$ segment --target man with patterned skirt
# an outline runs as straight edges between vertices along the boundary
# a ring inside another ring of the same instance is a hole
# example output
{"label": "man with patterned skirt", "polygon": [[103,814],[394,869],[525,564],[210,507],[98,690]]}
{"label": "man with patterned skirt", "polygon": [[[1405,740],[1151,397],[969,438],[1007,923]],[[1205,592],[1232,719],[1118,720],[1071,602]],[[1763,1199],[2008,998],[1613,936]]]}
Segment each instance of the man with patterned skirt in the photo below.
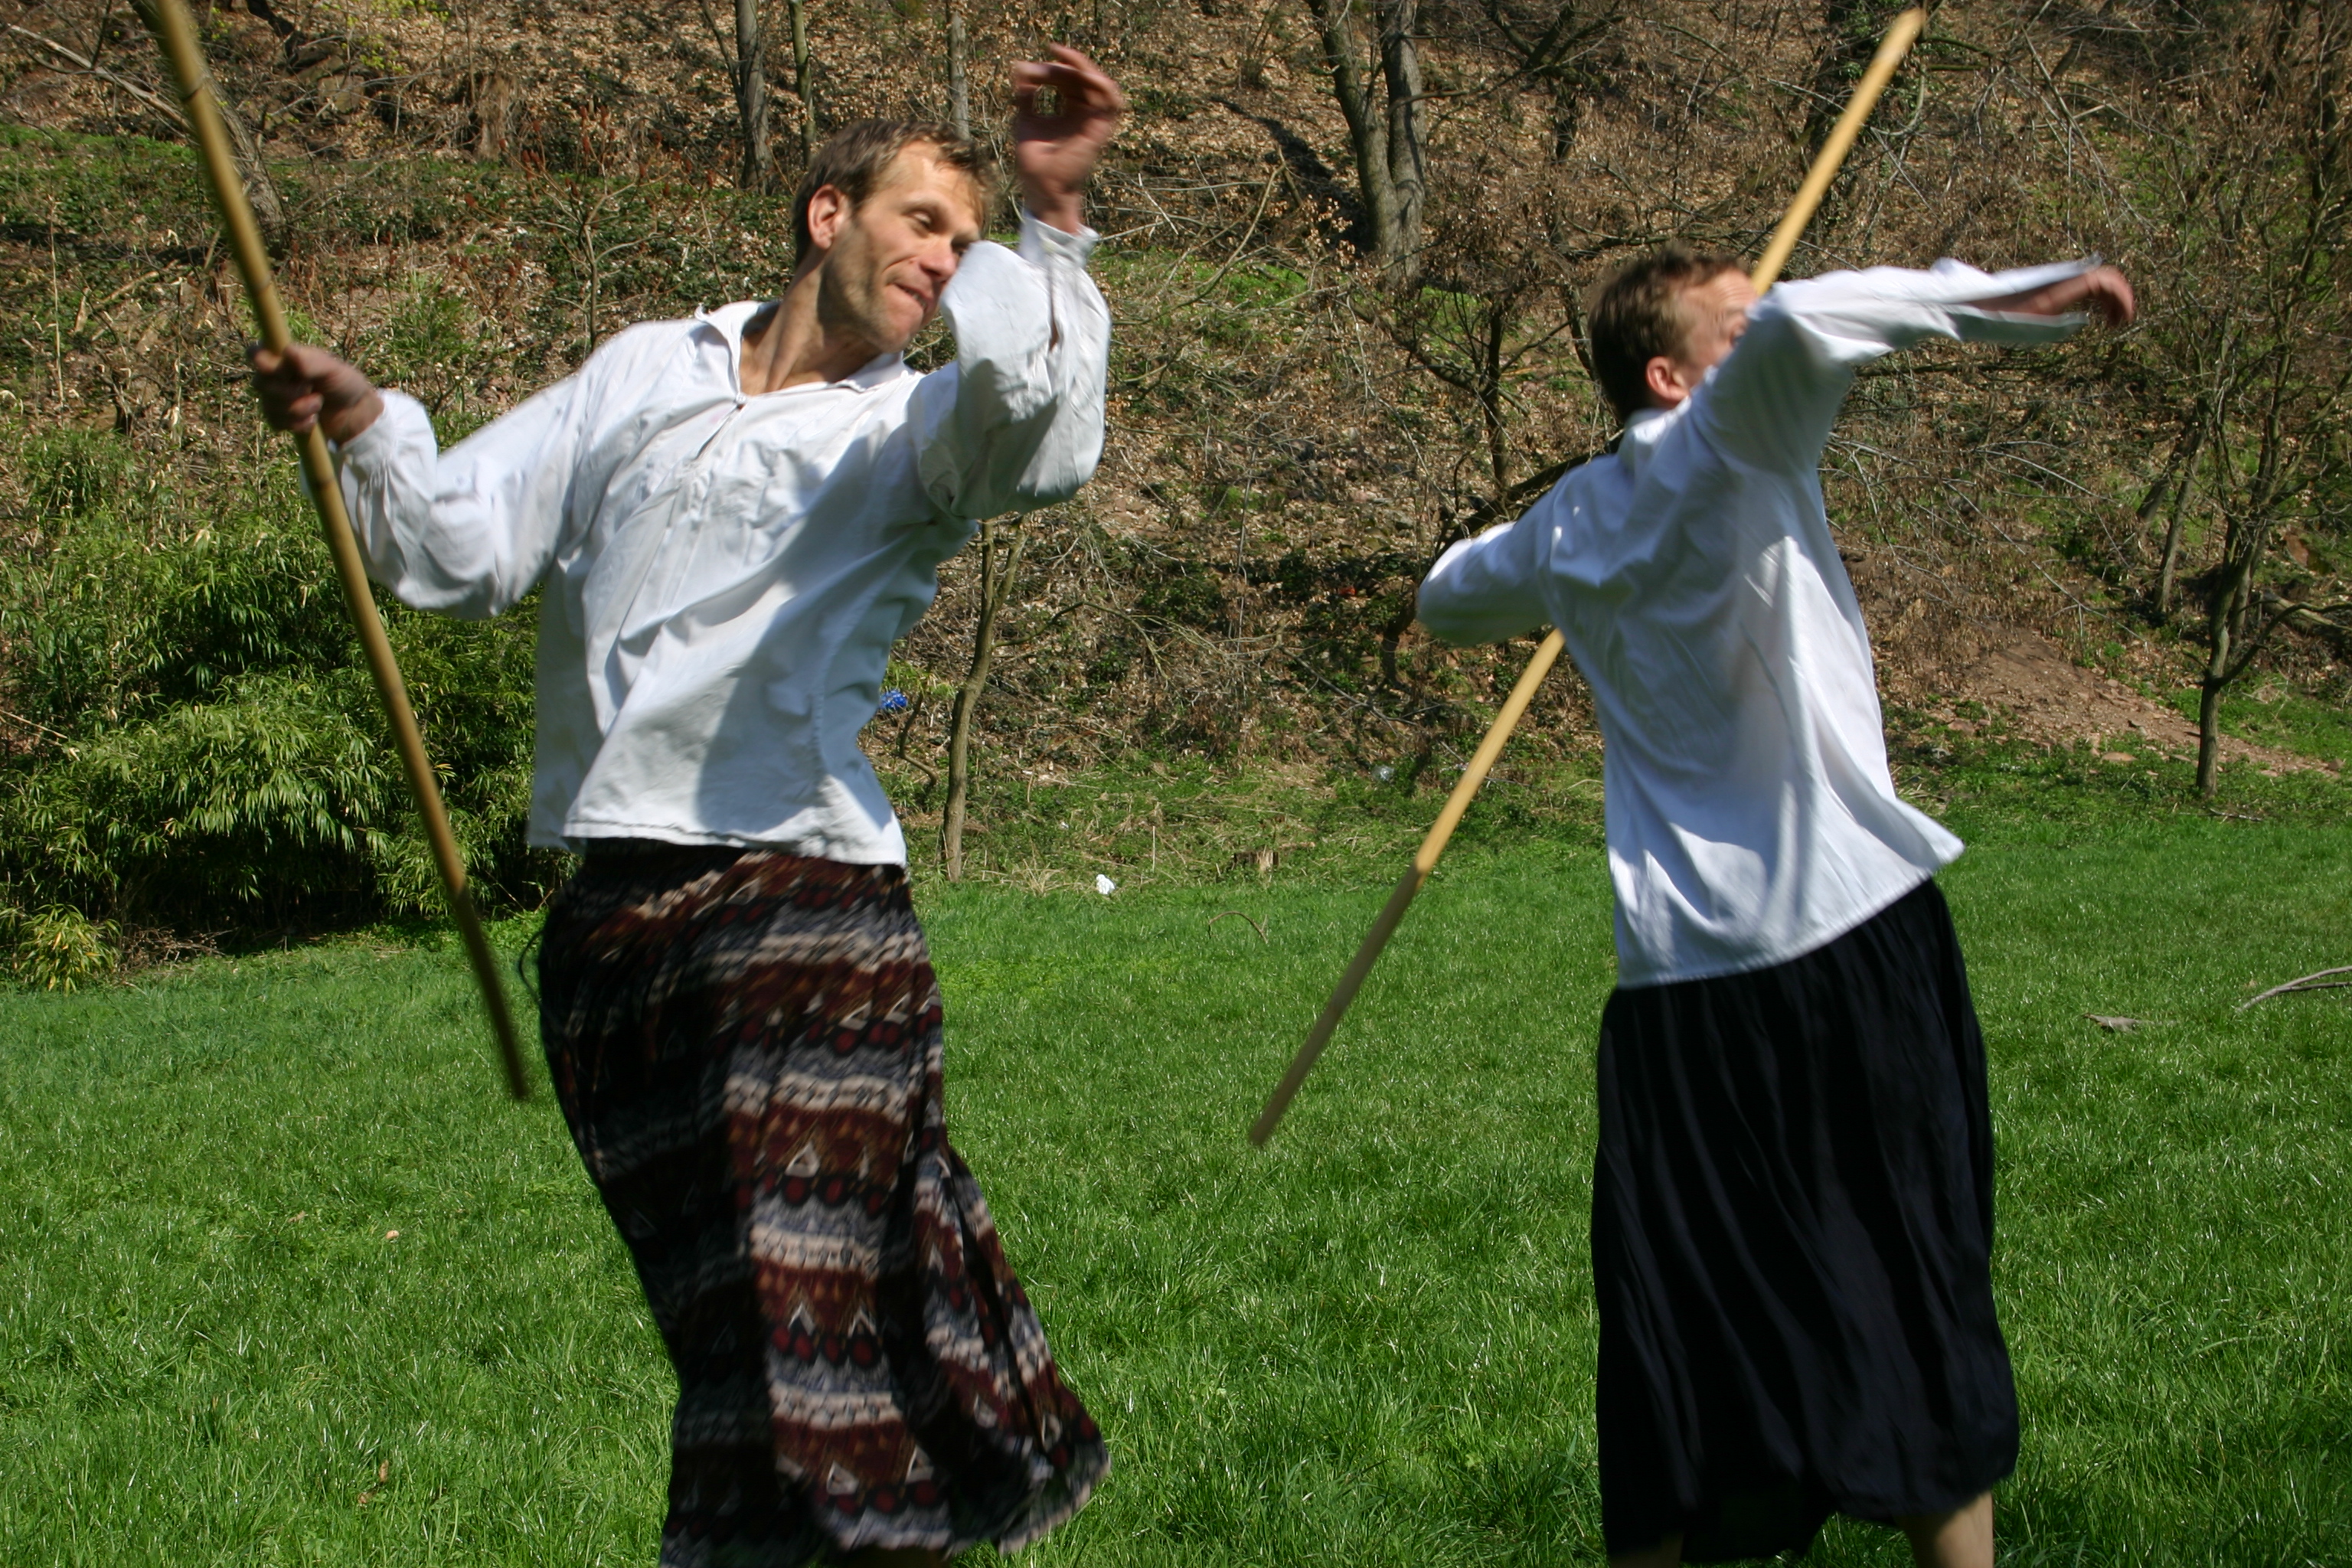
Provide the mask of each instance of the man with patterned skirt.
{"label": "man with patterned skirt", "polygon": [[1634,263],[1609,285],[1591,319],[1596,374],[1625,425],[1613,453],[1575,468],[1523,518],[1449,549],[1421,586],[1420,618],[1438,637],[1463,644],[1558,626],[1591,689],[1604,740],[1606,831],[1615,897],[1619,982],[1601,1019],[1591,1247],[1601,1326],[1598,1406],[1603,1528],[1613,1563],[1648,1568],[1801,1551],[1831,1511],[1901,1526],[1921,1564],[1991,1568],[1992,1486],[2012,1469],[2019,1438],[2014,1388],[1991,1293],[1992,1151],[1984,1053],[1952,924],[1931,875],[1960,852],[1959,841],[1895,795],[1864,621],[1823,512],[1819,458],[1858,365],[1934,335],[2018,344],[2056,341],[2080,325],[2079,305],[2128,322],[2132,291],[2116,269],[2081,262],[1990,275],[1948,261],[1927,272],[1881,268],[1781,284],[1759,301],[1737,260],[1675,247]]}
{"label": "man with patterned skirt", "polygon": [[[1017,250],[981,240],[992,195],[981,150],[940,125],[868,121],[835,134],[814,158],[794,207],[800,261],[783,295],[624,331],[559,383],[444,454],[421,407],[316,348],[253,355],[260,395],[281,428],[321,426],[339,447],[345,493],[375,577],[415,607],[488,617],[542,584],[533,843],[574,848],[584,863],[550,909],[540,961],[542,1040],[576,1145],[632,1255],[680,1382],[661,1563],[672,1568],[794,1568],[812,1560],[928,1564],[982,1542],[1014,1550],[1075,1513],[1108,1467],[1097,1427],[1066,1386],[942,1121],[940,996],[907,890],[904,836],[856,738],[876,709],[889,649],[932,602],[938,564],[971,538],[975,519],[1059,502],[1090,478],[1102,445],[1109,317],[1088,275],[1082,186],[1125,106],[1117,85],[1081,54],[1058,47],[1048,63],[1015,65],[1013,147],[1024,204]],[[954,327],[956,362],[918,375],[902,351],[942,308]]]}

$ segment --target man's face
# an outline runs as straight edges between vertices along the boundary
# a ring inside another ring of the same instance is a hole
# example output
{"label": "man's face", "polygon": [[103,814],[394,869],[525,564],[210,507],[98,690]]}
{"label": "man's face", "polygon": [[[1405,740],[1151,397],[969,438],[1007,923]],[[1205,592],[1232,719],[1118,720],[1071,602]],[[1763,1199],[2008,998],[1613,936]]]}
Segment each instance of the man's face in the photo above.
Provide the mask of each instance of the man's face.
{"label": "man's face", "polygon": [[821,319],[872,343],[877,353],[899,353],[932,318],[966,248],[981,237],[976,185],[968,174],[941,161],[935,147],[919,142],[906,146],[864,200],[853,205],[829,185],[813,196],[808,213],[812,240],[824,250],[818,307]]}
{"label": "man's face", "polygon": [[[1748,312],[1758,298],[1746,273],[1727,269],[1705,282],[1685,286],[1677,296],[1685,330],[1680,352],[1669,360],[1653,360],[1650,384],[1654,398],[1661,406],[1675,406],[1689,395],[1714,366],[1728,356],[1746,327]],[[1662,377],[1670,384],[1660,386]]]}

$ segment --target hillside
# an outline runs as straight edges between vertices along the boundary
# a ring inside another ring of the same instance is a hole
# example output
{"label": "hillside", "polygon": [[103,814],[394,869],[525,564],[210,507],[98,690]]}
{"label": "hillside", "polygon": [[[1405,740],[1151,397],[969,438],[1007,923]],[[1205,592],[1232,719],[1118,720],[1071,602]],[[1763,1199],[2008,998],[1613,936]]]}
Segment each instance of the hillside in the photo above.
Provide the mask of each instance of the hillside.
{"label": "hillside", "polygon": [[[1418,47],[1427,200],[1412,278],[1383,280],[1370,254],[1381,244],[1308,5],[968,5],[975,125],[1000,125],[1003,62],[1052,37],[1095,51],[1134,101],[1094,206],[1116,325],[1111,439],[1100,478],[1071,506],[1026,520],[982,727],[982,773],[1055,777],[1157,757],[1331,778],[1438,779],[1465,750],[1528,648],[1445,651],[1411,626],[1411,584],[1445,542],[1526,503],[1562,459],[1600,449],[1611,433],[1581,358],[1583,302],[1613,266],[1670,235],[1753,252],[1892,6],[1641,0],[1615,8],[1447,0],[1404,13]],[[1925,349],[1866,372],[1830,453],[1824,486],[1871,624],[1895,728],[1924,766],[1956,735],[2183,753],[2219,603],[2240,650],[2270,627],[2215,707],[2242,735],[2218,752],[2275,771],[2340,759],[2347,695],[2344,289],[2315,246],[2339,223],[2340,20],[2285,4],[2199,22],[2151,2],[1996,5],[1940,12],[1798,254],[1791,273],[1957,255],[1990,267],[2100,250],[2143,280],[2143,324],[2045,352]],[[68,902],[137,924],[425,901],[428,885],[281,447],[261,438],[239,383],[240,307],[136,21],[112,0],[46,0],[19,8],[0,58],[0,752],[9,771],[7,904]],[[770,190],[745,189],[724,15],[557,0],[452,6],[249,0],[207,13],[206,44],[286,205],[283,285],[310,333],[427,401],[448,439],[565,371],[619,324],[777,289],[790,262],[789,189],[803,142],[782,5],[769,7],[776,165]],[[394,626],[470,846],[494,887],[528,902],[552,868],[520,851],[516,830],[528,752],[528,624],[454,629],[395,613]],[[866,113],[944,113],[946,14],[921,0],[807,0],[810,89],[820,132]],[[913,706],[868,735],[924,827],[980,595],[969,552],[897,666]],[[1577,680],[1562,669],[1519,743],[1528,765],[1586,766],[1596,743]],[[2283,109],[2248,121],[2237,93],[2293,91],[2309,75],[2310,140]],[[2252,731],[2235,714],[2298,715]]]}

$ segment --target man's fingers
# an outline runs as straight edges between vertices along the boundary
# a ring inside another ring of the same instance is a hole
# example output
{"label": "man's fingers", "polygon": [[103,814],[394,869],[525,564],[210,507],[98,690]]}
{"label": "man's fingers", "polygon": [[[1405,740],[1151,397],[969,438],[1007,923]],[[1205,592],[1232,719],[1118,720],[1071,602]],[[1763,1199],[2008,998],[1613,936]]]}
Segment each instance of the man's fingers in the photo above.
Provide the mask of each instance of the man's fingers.
{"label": "man's fingers", "polygon": [[1097,104],[1114,112],[1124,110],[1124,94],[1112,78],[1083,52],[1065,45],[1056,44],[1050,47],[1057,66],[1069,72],[1089,99]]}
{"label": "man's fingers", "polygon": [[247,344],[247,358],[253,369],[255,388],[268,422],[276,428],[299,435],[322,427],[337,440],[350,440],[371,425],[383,407],[373,385],[361,372],[327,350],[294,343],[280,351],[270,351],[257,343]]}
{"label": "man's fingers", "polygon": [[1013,67],[1015,102],[1023,114],[1035,116],[1035,97],[1042,89],[1052,88],[1062,100],[1063,116],[1116,114],[1125,110],[1125,98],[1114,80],[1080,52],[1058,44],[1050,47],[1055,58],[1049,62],[1022,61]]}
{"label": "man's fingers", "polygon": [[2136,297],[2128,281],[2119,270],[2108,268],[2103,281],[2106,287],[2104,300],[2111,323],[2118,327],[2127,325],[2136,318]]}
{"label": "man's fingers", "polygon": [[2136,315],[2136,301],[2130,285],[2119,269],[2110,267],[2101,267],[2082,276],[2079,285],[2082,301],[2109,326],[2119,328],[2129,324]]}
{"label": "man's fingers", "polygon": [[1042,67],[1038,86],[1050,86],[1062,96],[1066,110],[1098,112],[1115,112],[1123,106],[1123,99],[1115,84],[1101,72],[1057,63]]}
{"label": "man's fingers", "polygon": [[298,434],[307,431],[317,422],[323,406],[323,400],[314,395],[285,400],[264,400],[264,410],[267,420],[275,428]]}

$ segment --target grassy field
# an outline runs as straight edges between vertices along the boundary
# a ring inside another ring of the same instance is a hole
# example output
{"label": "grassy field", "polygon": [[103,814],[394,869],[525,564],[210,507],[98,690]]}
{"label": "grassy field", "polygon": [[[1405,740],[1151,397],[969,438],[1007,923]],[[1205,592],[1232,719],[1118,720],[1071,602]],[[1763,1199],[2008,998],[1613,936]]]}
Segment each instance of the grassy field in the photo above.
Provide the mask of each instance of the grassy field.
{"label": "grassy field", "polygon": [[[1594,1336],[1585,1263],[1592,1029],[1611,973],[1604,866],[1589,841],[1461,853],[1425,895],[1271,1151],[1250,1152],[1241,1132],[1384,892],[1387,870],[1087,893],[930,885],[921,896],[949,995],[950,1127],[983,1182],[1072,1379],[1108,1429],[1118,1468],[1089,1511],[1033,1555],[1040,1564],[1564,1564],[1600,1556],[1590,1409]],[[670,1380],[628,1271],[547,1100],[504,1103],[455,957],[356,941],[194,965],[84,994],[0,996],[0,1561],[10,1564],[650,1563],[658,1517]],[[2040,822],[1956,792],[1948,813],[1975,847],[1947,876],[1990,1031],[2001,1158],[1999,1279],[2026,1414],[2023,1464],[2000,1498],[2009,1563],[2352,1563],[2352,992],[2287,997],[2233,1012],[2259,986],[2352,957],[2352,826],[2076,812]],[[1814,1560],[1840,1565],[1906,1560],[1884,1531],[1833,1525]],[[2149,1021],[2108,1034],[2086,1012]]]}

